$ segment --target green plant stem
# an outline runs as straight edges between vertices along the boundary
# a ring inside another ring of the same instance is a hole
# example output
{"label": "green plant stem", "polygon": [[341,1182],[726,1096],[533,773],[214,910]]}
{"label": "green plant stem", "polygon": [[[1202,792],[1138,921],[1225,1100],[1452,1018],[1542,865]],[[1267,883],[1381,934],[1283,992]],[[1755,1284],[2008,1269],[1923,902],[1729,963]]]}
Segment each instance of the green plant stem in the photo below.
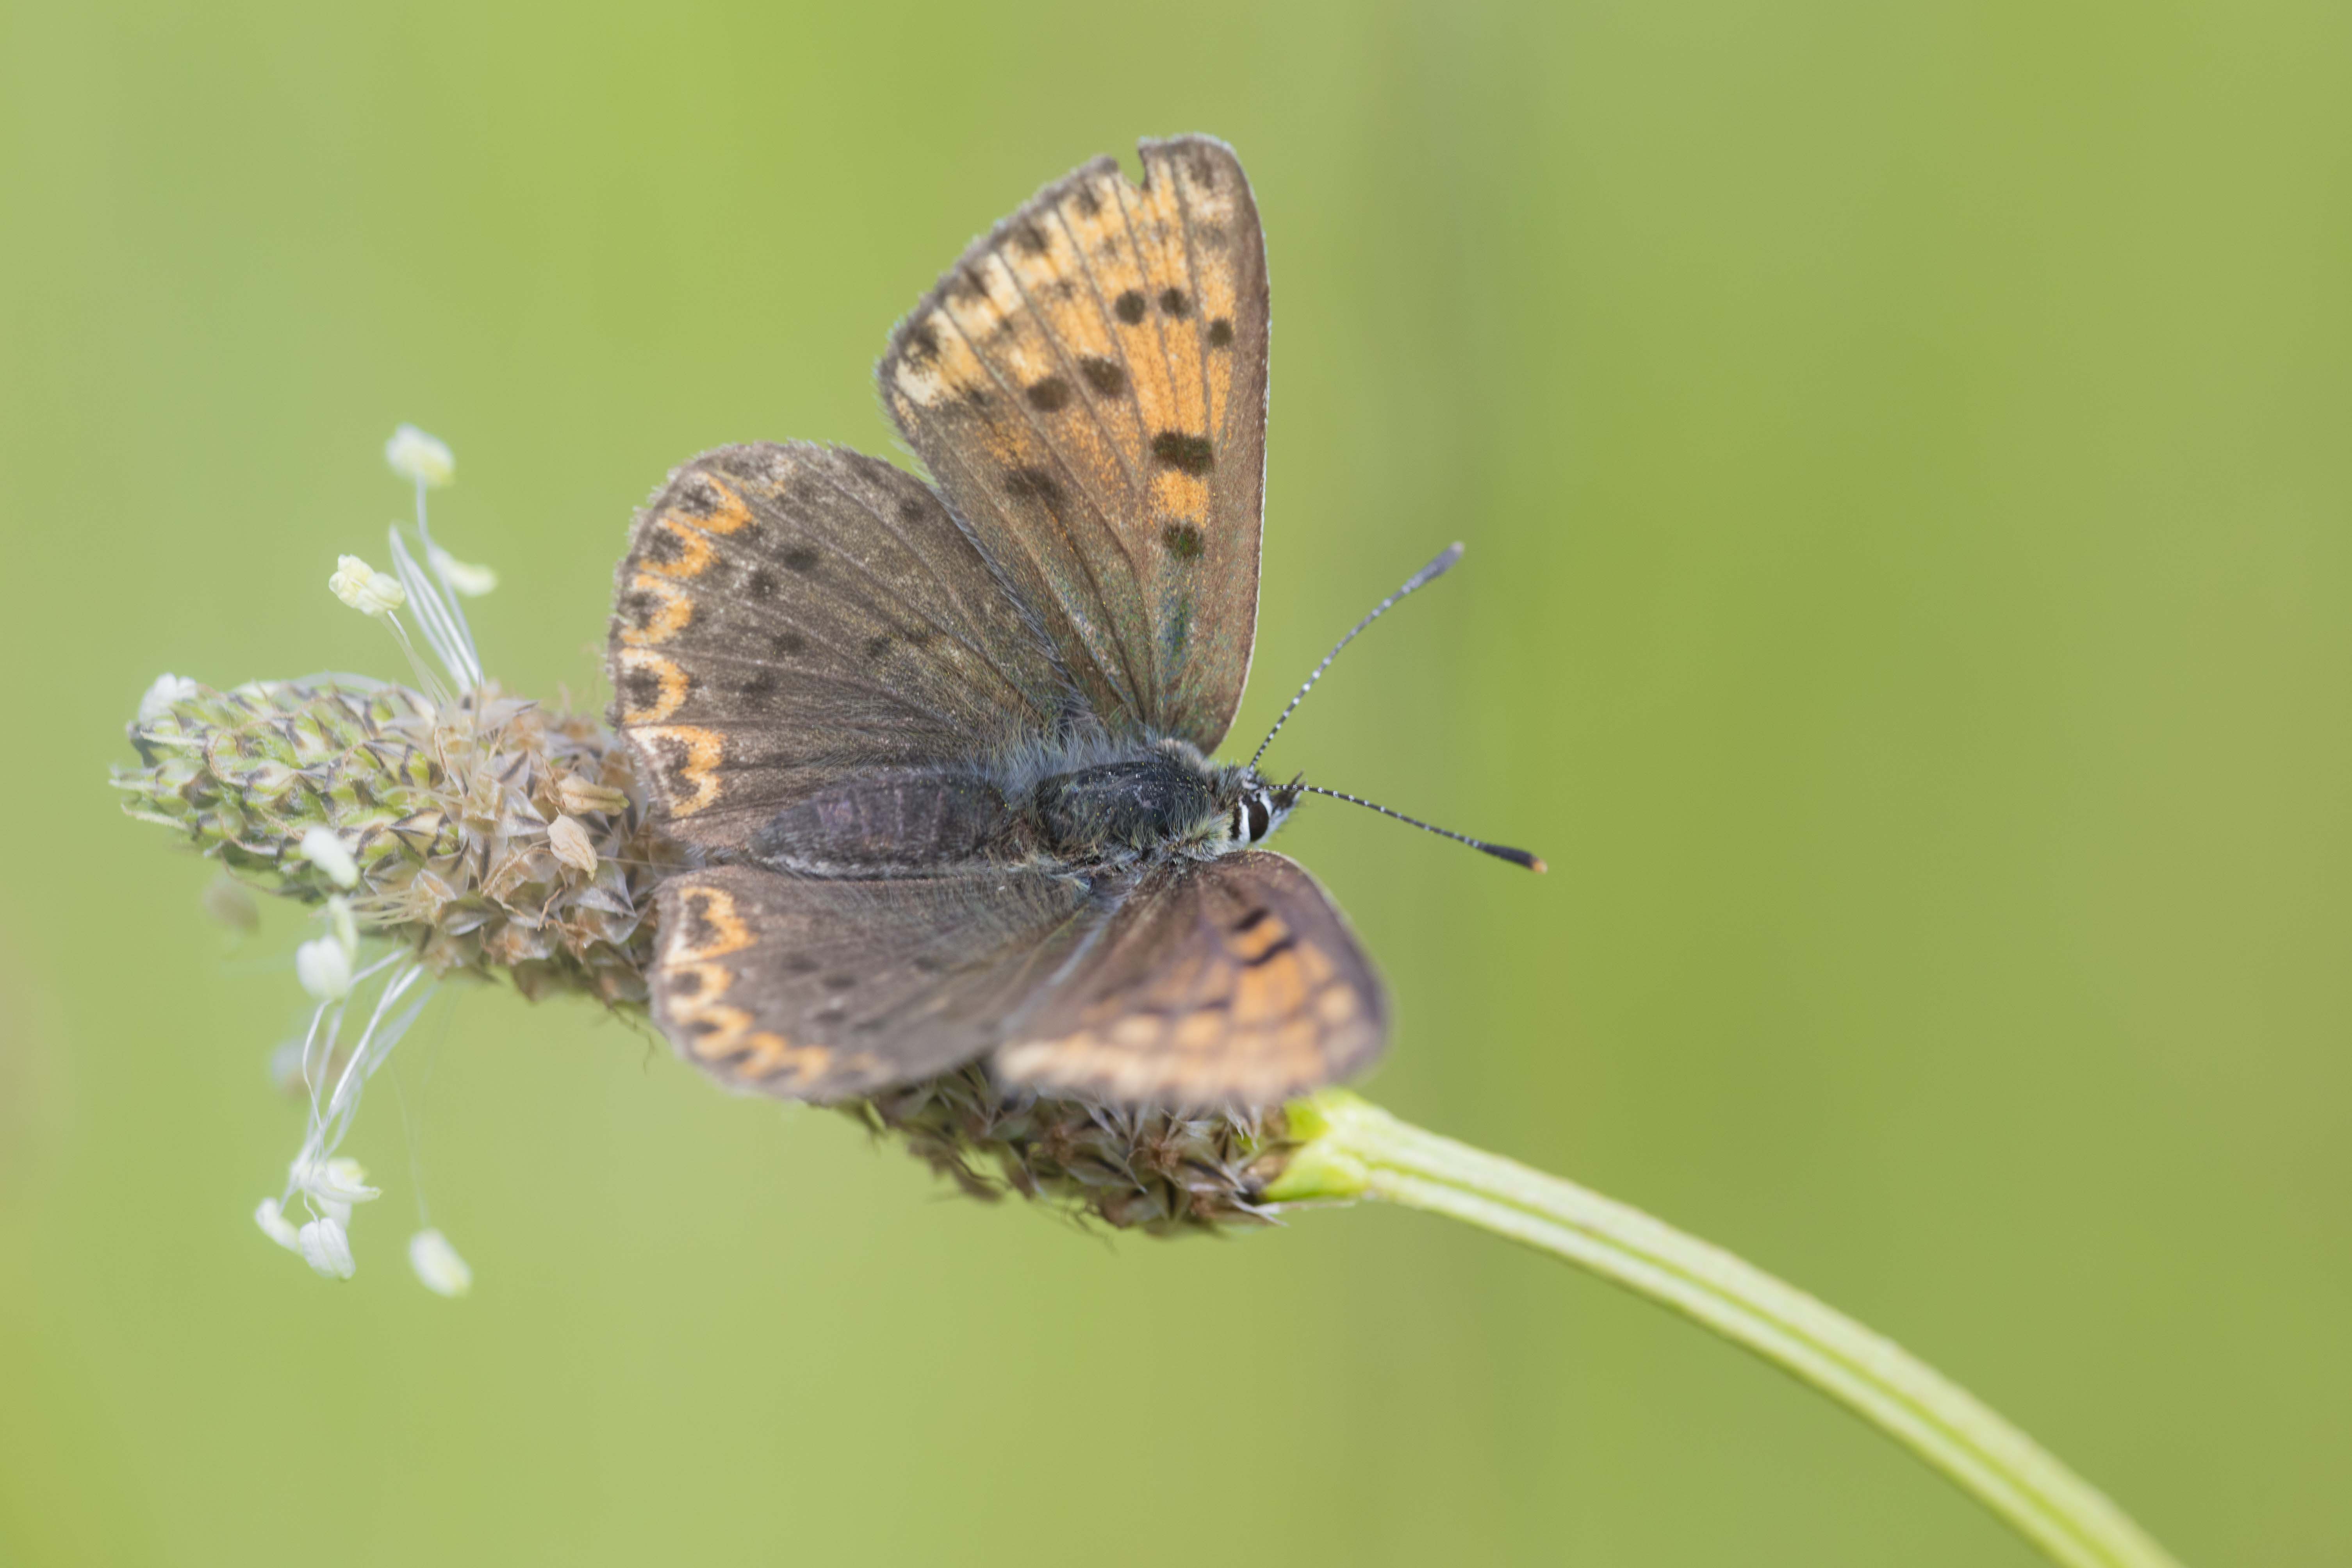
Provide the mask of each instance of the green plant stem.
{"label": "green plant stem", "polygon": [[1723,1250],[1580,1186],[1410,1125],[1352,1094],[1328,1090],[1288,1108],[1293,1133],[1303,1141],[1266,1196],[1282,1204],[1375,1198],[1458,1218],[1572,1263],[1671,1308],[1811,1384],[1901,1442],[1996,1513],[2053,1561],[2072,1568],[2179,1568],[2176,1562],[2111,1501],[1983,1404],[1885,1338]]}

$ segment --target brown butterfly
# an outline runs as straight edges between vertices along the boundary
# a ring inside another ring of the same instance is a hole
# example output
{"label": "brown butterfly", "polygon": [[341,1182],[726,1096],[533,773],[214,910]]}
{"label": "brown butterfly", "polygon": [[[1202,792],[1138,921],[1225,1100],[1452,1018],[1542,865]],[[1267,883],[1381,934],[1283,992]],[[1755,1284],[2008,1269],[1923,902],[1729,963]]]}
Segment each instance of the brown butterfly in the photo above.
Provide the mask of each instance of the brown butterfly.
{"label": "brown butterfly", "polygon": [[[1256,848],[1309,787],[1210,761],[1242,698],[1255,637],[1266,413],[1268,297],[1262,233],[1250,187],[1231,149],[1205,136],[1142,142],[1140,186],[1103,157],[1046,188],[971,247],[896,331],[877,373],[883,398],[937,487],[859,452],[801,443],[721,447],[685,465],[638,517],[618,577],[610,652],[615,723],[635,749],[656,820],[695,859],[661,888],[653,1012],[680,1052],[731,1086],[819,1102],[855,1097],[984,1058],[1005,1085],[1139,1106],[1264,1106],[1357,1071],[1384,1046],[1388,1009],[1381,983],[1338,909],[1294,861]],[[1387,603],[1450,567],[1457,546]]]}

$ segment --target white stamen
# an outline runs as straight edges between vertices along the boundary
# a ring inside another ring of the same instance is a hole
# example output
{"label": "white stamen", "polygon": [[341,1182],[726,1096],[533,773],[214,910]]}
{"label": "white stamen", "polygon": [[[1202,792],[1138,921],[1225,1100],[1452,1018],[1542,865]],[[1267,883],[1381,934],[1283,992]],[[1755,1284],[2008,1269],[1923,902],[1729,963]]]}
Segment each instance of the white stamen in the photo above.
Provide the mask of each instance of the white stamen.
{"label": "white stamen", "polygon": [[[431,984],[403,1010],[394,1012],[404,996],[427,976],[422,965],[403,952],[380,959],[354,976],[354,984],[369,979],[391,966],[400,965],[383,983],[360,1036],[330,1091],[323,1092],[323,1076],[333,1057],[344,1011],[341,1005],[322,1003],[302,1051],[302,1078],[312,1092],[310,1131],[294,1163],[289,1193],[303,1187],[302,1173],[327,1162],[349,1129],[366,1082],[381,1066],[431,997]],[[348,1194],[335,1193],[336,1201],[353,1201]]]}
{"label": "white stamen", "polygon": [[412,425],[403,423],[387,441],[384,448],[385,459],[394,473],[405,479],[436,489],[449,483],[454,476],[454,455],[446,444]]}
{"label": "white stamen", "polygon": [[452,600],[445,599],[438,586],[416,563],[395,523],[389,530],[389,545],[394,567],[427,644],[461,690],[474,690],[483,683],[483,674],[468,627]]}
{"label": "white stamen", "polygon": [[295,957],[296,975],[306,992],[323,1002],[334,1002],[349,994],[353,982],[352,952],[334,936],[330,935],[301,943],[297,949]]}
{"label": "white stamen", "polygon": [[324,826],[314,826],[307,830],[300,840],[300,852],[338,887],[348,889],[355,886],[359,879],[359,870],[355,860],[333,829]]}
{"label": "white stamen", "polygon": [[344,604],[371,616],[384,616],[404,606],[408,596],[400,579],[373,569],[360,556],[345,554],[339,557],[338,570],[329,579],[329,586]]}
{"label": "white stamen", "polygon": [[494,569],[487,565],[461,562],[437,545],[428,545],[427,561],[443,583],[456,593],[469,597],[480,597],[493,591],[498,586],[499,575]]}
{"label": "white stamen", "polygon": [[436,1293],[447,1298],[461,1298],[470,1290],[472,1277],[470,1268],[441,1232],[434,1227],[416,1232],[410,1240],[409,1254],[412,1267],[421,1282]]}
{"label": "white stamen", "polygon": [[258,1227],[277,1244],[290,1251],[300,1251],[299,1233],[295,1226],[284,1217],[279,1202],[274,1198],[264,1198],[257,1208],[254,1217]]}
{"label": "white stamen", "polygon": [[321,1202],[345,1205],[372,1201],[381,1195],[381,1189],[366,1184],[364,1169],[356,1161],[345,1156],[320,1161],[297,1162],[291,1172],[294,1186]]}
{"label": "white stamen", "polygon": [[201,690],[199,684],[191,679],[166,673],[158,677],[143,695],[138,708],[138,722],[143,726],[152,724],[163,716],[173,705],[194,698]]}
{"label": "white stamen", "polygon": [[340,895],[330,895],[326,906],[331,932],[344,948],[347,954],[356,960],[358,949],[358,934],[354,915],[350,902]]}
{"label": "white stamen", "polygon": [[298,1233],[299,1250],[314,1271],[325,1278],[349,1279],[355,1274],[355,1262],[343,1224],[333,1216],[326,1216],[305,1223]]}

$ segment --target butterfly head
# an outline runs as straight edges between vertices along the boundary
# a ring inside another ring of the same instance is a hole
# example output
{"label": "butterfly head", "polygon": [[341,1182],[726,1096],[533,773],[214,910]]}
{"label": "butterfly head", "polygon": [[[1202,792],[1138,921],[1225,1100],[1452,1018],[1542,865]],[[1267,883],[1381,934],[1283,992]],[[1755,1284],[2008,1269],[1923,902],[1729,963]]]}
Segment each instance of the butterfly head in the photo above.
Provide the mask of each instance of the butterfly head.
{"label": "butterfly head", "polygon": [[1225,815],[1226,847],[1245,848],[1262,842],[1276,829],[1294,808],[1301,791],[1297,782],[1281,785],[1270,784],[1253,769],[1236,769],[1235,795]]}

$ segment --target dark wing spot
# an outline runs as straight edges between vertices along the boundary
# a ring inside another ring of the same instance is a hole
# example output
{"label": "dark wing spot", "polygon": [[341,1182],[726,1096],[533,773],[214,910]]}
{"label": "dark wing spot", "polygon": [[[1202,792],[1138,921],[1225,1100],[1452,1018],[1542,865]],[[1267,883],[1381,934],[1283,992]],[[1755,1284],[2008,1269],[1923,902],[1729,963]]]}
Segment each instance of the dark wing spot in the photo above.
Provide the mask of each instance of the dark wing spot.
{"label": "dark wing spot", "polygon": [[651,709],[658,702],[662,690],[662,682],[657,673],[651,669],[639,668],[627,670],[623,677],[624,693],[630,707],[640,710]]}
{"label": "dark wing spot", "polygon": [[1147,307],[1145,299],[1139,291],[1130,289],[1119,294],[1114,304],[1114,310],[1121,321],[1131,325],[1139,323],[1145,317]]}
{"label": "dark wing spot", "polygon": [[911,966],[919,973],[927,974],[937,974],[943,972],[945,965],[939,960],[928,954],[918,954],[910,960]]}
{"label": "dark wing spot", "polygon": [[1121,396],[1127,389],[1127,379],[1122,367],[1114,361],[1095,357],[1080,359],[1079,367],[1085,378],[1096,393],[1108,396]]}
{"label": "dark wing spot", "polygon": [[1164,312],[1171,317],[1181,318],[1187,315],[1191,309],[1191,301],[1181,289],[1171,287],[1163,290],[1159,298],[1160,306]]}
{"label": "dark wing spot", "polygon": [[699,994],[703,987],[703,974],[697,969],[685,966],[668,977],[667,988],[672,994],[683,996],[693,996]]}
{"label": "dark wing spot", "polygon": [[678,509],[696,518],[708,517],[718,507],[718,499],[710,486],[698,477],[681,486],[676,501]]}
{"label": "dark wing spot", "polygon": [[780,957],[775,961],[778,968],[788,974],[803,975],[813,973],[820,966],[816,961],[803,952],[793,952]]}
{"label": "dark wing spot", "polygon": [[1243,966],[1246,968],[1257,968],[1274,961],[1278,957],[1289,952],[1297,945],[1295,936],[1286,934],[1268,945],[1264,951],[1253,956],[1243,959]]}
{"label": "dark wing spot", "polygon": [[1025,251],[1033,255],[1045,253],[1049,247],[1045,237],[1034,223],[1024,222],[1014,230],[1015,242]]}
{"label": "dark wing spot", "polygon": [[1160,463],[1196,476],[1208,472],[1213,466],[1213,448],[1208,437],[1177,431],[1163,431],[1154,436],[1151,445],[1152,457]]}
{"label": "dark wing spot", "polygon": [[685,928],[682,934],[684,944],[690,949],[704,949],[718,940],[719,931],[707,917],[706,909],[711,891],[706,889],[688,889],[679,900],[678,908]]}
{"label": "dark wing spot", "polygon": [[864,645],[864,651],[868,659],[879,659],[887,652],[893,640],[891,634],[885,632],[870,637]]}
{"label": "dark wing spot", "polygon": [[673,563],[683,555],[685,547],[684,540],[673,529],[662,527],[652,530],[642,552],[643,558],[658,565]]}
{"label": "dark wing spot", "polygon": [[923,498],[909,496],[901,500],[897,508],[898,518],[903,522],[914,523],[925,521],[930,515]]}
{"label": "dark wing spot", "polygon": [[807,646],[805,637],[797,631],[787,630],[775,633],[771,639],[772,645],[778,654],[785,656],[797,656],[805,651]]}
{"label": "dark wing spot", "polygon": [[764,601],[771,599],[775,595],[779,584],[772,573],[765,568],[760,568],[752,572],[745,581],[746,591],[754,600]]}
{"label": "dark wing spot", "polygon": [[859,983],[856,976],[845,973],[833,973],[824,976],[821,983],[824,987],[832,991],[845,991],[856,988]]}
{"label": "dark wing spot", "polygon": [[663,760],[669,784],[679,795],[693,795],[697,788],[697,781],[689,777],[688,772],[694,763],[693,753],[680,746],[672,752]]}
{"label": "dark wing spot", "polygon": [[985,300],[988,296],[984,278],[971,268],[964,268],[957,273],[948,288],[950,297],[960,301],[967,300],[975,297]]}
{"label": "dark wing spot", "polygon": [[1207,332],[1207,341],[1212,347],[1221,348],[1229,345],[1234,337],[1234,329],[1230,320],[1220,318],[1212,322]]}
{"label": "dark wing spot", "polygon": [[1004,479],[1004,489],[1014,499],[1036,500],[1049,505],[1059,500],[1061,488],[1055,479],[1044,470],[1033,468],[1022,468],[1011,470]]}
{"label": "dark wing spot", "polygon": [[936,335],[927,324],[913,326],[905,333],[904,351],[909,358],[929,359],[938,354],[938,343]]}
{"label": "dark wing spot", "polygon": [[1071,391],[1067,383],[1056,376],[1049,376],[1032,384],[1026,391],[1027,399],[1034,407],[1045,412],[1059,411],[1070,402]]}
{"label": "dark wing spot", "polygon": [[631,592],[621,596],[618,606],[625,623],[635,628],[643,628],[656,612],[658,604],[656,595],[643,592]]}
{"label": "dark wing spot", "polygon": [[1161,535],[1164,546],[1177,560],[1188,562],[1198,559],[1203,552],[1204,542],[1200,530],[1191,523],[1175,523],[1166,526]]}
{"label": "dark wing spot", "polygon": [[1081,184],[1076,193],[1075,201],[1081,214],[1089,217],[1097,216],[1100,210],[1099,199],[1089,186]]}
{"label": "dark wing spot", "polygon": [[772,696],[779,689],[780,680],[775,672],[763,670],[740,682],[737,688],[738,694],[749,698],[762,700]]}
{"label": "dark wing spot", "polygon": [[814,548],[805,545],[796,545],[785,551],[781,558],[787,568],[798,574],[806,574],[814,571],[819,562],[819,553]]}
{"label": "dark wing spot", "polygon": [[1250,911],[1230,928],[1234,933],[1244,933],[1254,929],[1272,915],[1271,909],[1260,907]]}

